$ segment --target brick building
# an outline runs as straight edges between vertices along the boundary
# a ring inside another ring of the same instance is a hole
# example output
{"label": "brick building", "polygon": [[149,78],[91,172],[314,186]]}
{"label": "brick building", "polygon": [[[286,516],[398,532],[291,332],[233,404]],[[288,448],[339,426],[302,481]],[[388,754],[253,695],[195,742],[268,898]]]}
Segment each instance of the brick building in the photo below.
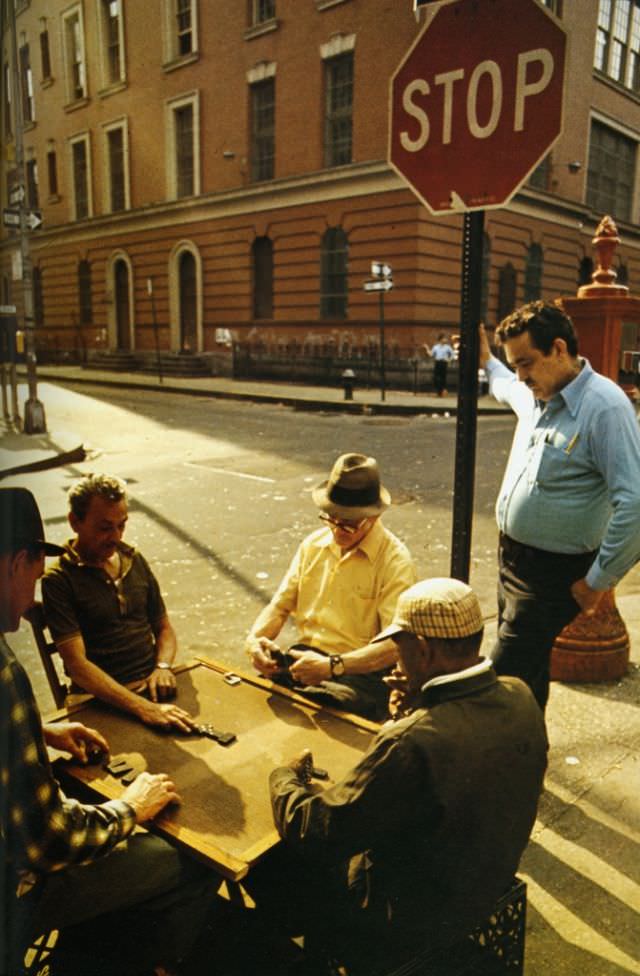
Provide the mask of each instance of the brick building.
{"label": "brick building", "polygon": [[[296,345],[302,349],[369,349],[379,341],[376,297],[362,290],[373,258],[393,267],[394,288],[386,297],[387,342],[409,355],[443,329],[456,330],[459,316],[461,217],[432,217],[386,164],[388,80],[422,25],[409,0],[71,0],[2,0],[2,206],[19,181],[15,168],[15,87],[12,83],[7,4],[15,1],[19,74],[22,78],[27,204],[42,211],[44,226],[30,235],[39,356],[86,355],[118,350],[144,356],[154,350],[208,354],[222,369],[230,339]],[[545,0],[569,32],[564,134],[508,207],[486,212],[483,299],[487,322],[494,322],[525,299],[575,294],[577,283],[590,279],[593,230],[605,212],[615,217],[621,235],[619,278],[634,288],[640,280],[638,145],[640,138],[640,2],[636,0]],[[0,249],[1,303],[22,303],[16,231],[4,228]]]}

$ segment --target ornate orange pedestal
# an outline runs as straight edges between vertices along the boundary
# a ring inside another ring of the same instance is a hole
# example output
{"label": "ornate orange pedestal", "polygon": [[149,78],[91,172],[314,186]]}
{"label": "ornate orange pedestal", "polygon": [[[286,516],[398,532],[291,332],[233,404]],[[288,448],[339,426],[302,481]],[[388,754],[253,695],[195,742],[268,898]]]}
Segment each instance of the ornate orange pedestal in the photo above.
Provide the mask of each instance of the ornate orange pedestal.
{"label": "ornate orange pedestal", "polygon": [[[612,267],[613,256],[620,241],[615,223],[610,217],[604,217],[597,229],[592,242],[596,252],[597,266],[592,276],[592,283],[579,288],[577,297],[563,298],[562,305],[573,321],[579,338],[579,350],[598,372],[618,383],[620,366],[621,325],[623,321],[640,322],[640,299],[630,296],[627,286],[615,284],[616,274]],[[613,590],[606,592],[593,616],[579,615],[557,638],[551,654],[551,678],[567,682],[596,682],[614,680],[626,674],[629,658],[629,636],[615,603],[614,594]]]}
{"label": "ornate orange pedestal", "polygon": [[615,604],[614,590],[605,592],[594,616],[587,616],[582,613],[569,625],[562,632],[556,640],[551,654],[551,679],[568,682],[596,682],[614,680],[623,676],[627,671],[630,647],[628,632]]}

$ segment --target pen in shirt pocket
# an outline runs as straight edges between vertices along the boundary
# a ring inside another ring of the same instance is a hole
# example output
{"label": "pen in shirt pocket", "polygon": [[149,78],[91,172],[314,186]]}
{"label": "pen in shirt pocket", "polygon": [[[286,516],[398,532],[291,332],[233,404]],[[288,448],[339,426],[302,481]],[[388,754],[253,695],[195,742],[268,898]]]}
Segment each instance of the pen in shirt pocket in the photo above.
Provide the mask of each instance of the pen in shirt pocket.
{"label": "pen in shirt pocket", "polygon": [[564,453],[568,455],[572,452],[578,441],[580,436],[579,432],[576,432],[571,438],[565,449],[564,448]]}

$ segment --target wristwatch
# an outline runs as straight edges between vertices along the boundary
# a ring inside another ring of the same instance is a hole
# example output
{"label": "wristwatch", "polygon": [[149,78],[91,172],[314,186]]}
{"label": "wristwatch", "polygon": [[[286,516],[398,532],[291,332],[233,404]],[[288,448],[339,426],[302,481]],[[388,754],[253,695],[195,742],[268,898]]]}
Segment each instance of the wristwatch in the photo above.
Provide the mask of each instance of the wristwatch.
{"label": "wristwatch", "polygon": [[332,678],[343,676],[345,673],[345,664],[341,655],[337,654],[332,654],[330,657],[330,673]]}
{"label": "wristwatch", "polygon": [[157,662],[155,666],[158,669],[166,670],[170,670],[172,669],[172,665],[170,663],[166,662]]}

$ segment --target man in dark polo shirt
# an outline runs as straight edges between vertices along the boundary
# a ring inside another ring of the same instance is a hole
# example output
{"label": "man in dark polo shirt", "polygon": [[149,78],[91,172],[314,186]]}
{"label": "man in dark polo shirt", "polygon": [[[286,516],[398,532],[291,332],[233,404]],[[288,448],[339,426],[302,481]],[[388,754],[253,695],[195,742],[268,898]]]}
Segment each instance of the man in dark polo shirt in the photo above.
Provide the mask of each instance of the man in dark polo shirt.
{"label": "man in dark polo shirt", "polygon": [[[171,668],[177,649],[176,634],[170,622],[158,584],[145,559],[139,552],[122,541],[128,515],[124,484],[118,478],[102,475],[91,475],[76,483],[69,492],[69,522],[76,535],[67,544],[64,552],[42,580],[42,596],[47,623],[74,686],[118,708],[130,712],[147,724],[188,730],[192,724],[189,715],[169,699],[175,697],[175,679]],[[148,693],[148,698],[138,693],[140,689]]]}

